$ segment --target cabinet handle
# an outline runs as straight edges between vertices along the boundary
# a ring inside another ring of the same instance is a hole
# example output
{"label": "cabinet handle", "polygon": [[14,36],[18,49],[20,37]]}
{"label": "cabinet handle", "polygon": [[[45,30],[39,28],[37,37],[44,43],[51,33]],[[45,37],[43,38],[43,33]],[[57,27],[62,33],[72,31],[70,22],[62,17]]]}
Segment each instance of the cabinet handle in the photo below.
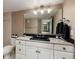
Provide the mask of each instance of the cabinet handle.
{"label": "cabinet handle", "polygon": [[21,49],[18,50],[21,51]]}
{"label": "cabinet handle", "polygon": [[64,59],[65,59],[65,57],[61,58]]}
{"label": "cabinet handle", "polygon": [[37,49],[36,52],[37,53],[38,53]]}
{"label": "cabinet handle", "polygon": [[40,53],[40,51],[37,52]]}
{"label": "cabinet handle", "polygon": [[63,46],[63,50],[66,50],[65,46],[64,48]]}
{"label": "cabinet handle", "polygon": [[37,50],[36,53],[40,53],[41,52]]}

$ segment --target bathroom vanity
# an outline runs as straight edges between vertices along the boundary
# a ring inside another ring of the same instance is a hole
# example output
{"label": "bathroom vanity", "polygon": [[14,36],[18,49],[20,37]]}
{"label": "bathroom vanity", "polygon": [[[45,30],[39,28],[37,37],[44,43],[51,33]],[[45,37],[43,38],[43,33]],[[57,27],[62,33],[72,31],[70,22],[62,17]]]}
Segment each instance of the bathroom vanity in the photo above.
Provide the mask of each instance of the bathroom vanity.
{"label": "bathroom vanity", "polygon": [[28,36],[24,37],[18,37],[16,40],[16,59],[74,59],[74,45],[63,40],[54,38],[50,38],[49,37],[50,41],[42,41],[34,40],[30,40],[31,37],[26,37]]}

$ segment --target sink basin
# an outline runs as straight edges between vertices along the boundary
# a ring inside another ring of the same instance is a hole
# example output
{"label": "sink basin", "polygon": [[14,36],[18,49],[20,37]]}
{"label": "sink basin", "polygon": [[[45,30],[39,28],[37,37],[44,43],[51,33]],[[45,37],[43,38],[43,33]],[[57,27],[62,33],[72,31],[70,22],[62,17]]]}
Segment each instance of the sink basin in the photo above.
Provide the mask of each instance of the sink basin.
{"label": "sink basin", "polygon": [[47,38],[48,39],[44,38],[30,38],[30,40],[34,40],[43,41],[51,41]]}

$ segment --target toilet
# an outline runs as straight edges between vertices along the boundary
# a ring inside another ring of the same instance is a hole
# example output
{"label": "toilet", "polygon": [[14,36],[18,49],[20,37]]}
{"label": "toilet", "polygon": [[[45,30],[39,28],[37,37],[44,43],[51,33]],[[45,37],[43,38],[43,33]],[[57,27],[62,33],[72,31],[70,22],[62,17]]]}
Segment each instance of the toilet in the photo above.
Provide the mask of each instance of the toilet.
{"label": "toilet", "polygon": [[14,58],[15,56],[15,43],[16,37],[12,37],[10,41],[11,43],[11,44],[4,47],[3,50],[3,59],[16,59]]}

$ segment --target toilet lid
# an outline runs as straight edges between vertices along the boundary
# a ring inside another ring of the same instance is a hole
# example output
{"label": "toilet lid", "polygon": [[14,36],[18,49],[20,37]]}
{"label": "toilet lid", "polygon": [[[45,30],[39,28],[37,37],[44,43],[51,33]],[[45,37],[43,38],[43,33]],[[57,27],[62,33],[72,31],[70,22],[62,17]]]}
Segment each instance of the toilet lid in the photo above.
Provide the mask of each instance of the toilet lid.
{"label": "toilet lid", "polygon": [[3,48],[3,55],[9,54],[14,48],[14,46],[10,45],[6,46]]}

